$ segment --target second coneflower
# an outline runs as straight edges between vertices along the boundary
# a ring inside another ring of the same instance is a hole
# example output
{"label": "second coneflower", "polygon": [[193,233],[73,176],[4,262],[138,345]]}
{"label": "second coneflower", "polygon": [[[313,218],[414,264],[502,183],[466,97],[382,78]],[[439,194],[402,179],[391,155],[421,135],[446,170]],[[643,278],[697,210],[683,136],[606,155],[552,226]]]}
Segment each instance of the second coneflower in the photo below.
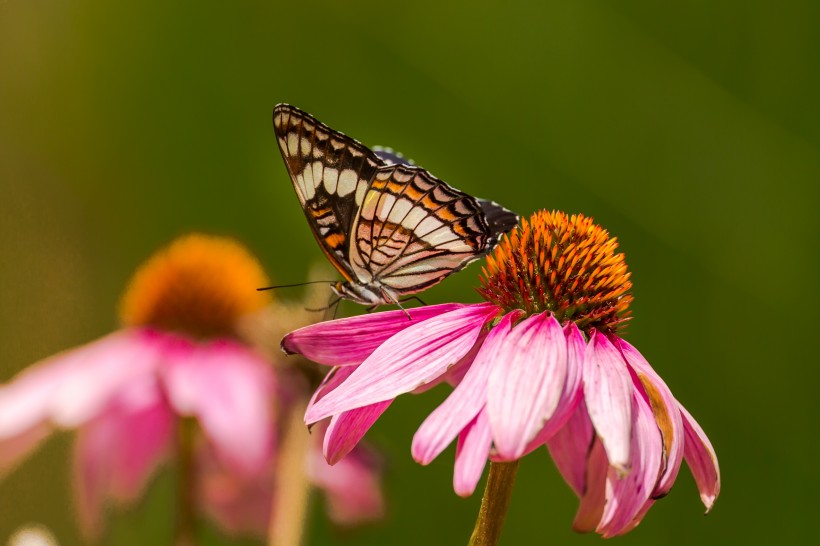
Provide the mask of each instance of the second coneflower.
{"label": "second coneflower", "polygon": [[488,303],[467,305],[449,304],[410,309],[411,322],[399,310],[327,322],[300,329],[284,337],[283,349],[336,368],[316,394],[305,416],[308,424],[332,417],[325,439],[325,456],[333,463],[351,449],[397,396],[444,380],[456,385],[452,393],[423,423],[413,439],[412,454],[419,463],[427,464],[458,438],[454,477],[455,492],[465,496],[473,493],[489,457],[495,462],[473,544],[494,544],[500,527],[486,517],[503,517],[505,502],[487,496],[508,497],[516,460],[536,448],[546,444],[563,476],[581,500],[574,528],[614,536],[628,531],[638,524],[653,502],[670,491],[683,459],[687,460],[708,511],[721,488],[717,460],[708,438],[641,354],[618,335],[629,314],[631,282],[616,240],[589,218],[542,210],[513,230],[489,256],[479,291]]}

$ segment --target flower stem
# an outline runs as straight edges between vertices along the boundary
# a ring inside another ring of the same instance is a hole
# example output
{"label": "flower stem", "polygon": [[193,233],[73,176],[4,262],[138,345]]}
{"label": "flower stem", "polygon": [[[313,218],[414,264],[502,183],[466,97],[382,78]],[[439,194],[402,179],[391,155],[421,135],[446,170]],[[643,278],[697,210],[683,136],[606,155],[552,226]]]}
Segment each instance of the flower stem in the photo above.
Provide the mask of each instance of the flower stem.
{"label": "flower stem", "polygon": [[269,546],[300,546],[304,540],[311,489],[306,469],[311,438],[304,424],[303,416],[309,400],[305,399],[297,402],[289,412],[280,450],[280,455],[275,467],[276,481],[270,521],[268,542]]}
{"label": "flower stem", "polygon": [[492,462],[490,466],[489,475],[475,527],[468,546],[496,546],[500,538],[504,522],[510,503],[519,461],[509,462]]}
{"label": "flower stem", "polygon": [[195,422],[187,419],[180,419],[178,423],[177,438],[177,503],[175,537],[174,542],[175,546],[195,546],[196,525],[194,511],[195,505],[194,449]]}

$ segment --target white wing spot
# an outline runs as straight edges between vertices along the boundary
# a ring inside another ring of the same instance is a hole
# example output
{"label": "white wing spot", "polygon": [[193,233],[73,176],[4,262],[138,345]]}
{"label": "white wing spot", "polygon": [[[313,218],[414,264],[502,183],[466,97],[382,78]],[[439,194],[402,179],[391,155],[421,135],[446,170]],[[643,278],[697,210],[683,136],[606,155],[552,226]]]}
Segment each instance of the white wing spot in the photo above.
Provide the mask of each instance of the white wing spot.
{"label": "white wing spot", "polygon": [[295,132],[290,132],[287,136],[287,148],[289,155],[294,156],[298,155],[298,138]]}
{"label": "white wing spot", "polygon": [[356,172],[351,169],[343,169],[339,175],[337,192],[339,196],[347,196],[355,190],[358,179]]}
{"label": "white wing spot", "polygon": [[329,194],[332,195],[336,193],[337,185],[339,178],[339,173],[337,169],[325,168],[324,170],[323,181],[326,189]]}
{"label": "white wing spot", "polygon": [[311,152],[311,145],[308,139],[306,138],[302,138],[301,141],[301,154],[304,156],[309,156]]}
{"label": "white wing spot", "polygon": [[413,203],[406,199],[399,199],[393,207],[388,217],[388,220],[394,223],[402,223],[405,217],[413,207]]}
{"label": "white wing spot", "polygon": [[389,194],[383,194],[384,196],[379,202],[376,214],[380,220],[385,221],[392,208],[396,201],[395,197]]}
{"label": "white wing spot", "polygon": [[428,214],[426,210],[420,207],[414,207],[412,211],[409,212],[402,222],[403,226],[413,231],[416,227]]}
{"label": "white wing spot", "polygon": [[366,192],[368,188],[368,183],[362,179],[358,184],[356,191],[355,199],[357,206],[361,206]]}
{"label": "white wing spot", "polygon": [[407,182],[412,178],[412,174],[404,172],[398,171],[398,170],[394,172],[393,177],[396,181],[401,182]]}
{"label": "white wing spot", "polygon": [[314,185],[317,186],[322,183],[323,175],[322,176],[323,167],[322,162],[317,161],[312,164],[313,177]]}
{"label": "white wing spot", "polygon": [[421,237],[443,226],[443,223],[437,219],[431,216],[427,216],[415,229],[415,234],[420,237]]}
{"label": "white wing spot", "polygon": [[307,165],[304,169],[302,173],[304,180],[306,192],[309,191],[308,188],[313,188],[315,184],[313,175],[313,171],[310,165]]}

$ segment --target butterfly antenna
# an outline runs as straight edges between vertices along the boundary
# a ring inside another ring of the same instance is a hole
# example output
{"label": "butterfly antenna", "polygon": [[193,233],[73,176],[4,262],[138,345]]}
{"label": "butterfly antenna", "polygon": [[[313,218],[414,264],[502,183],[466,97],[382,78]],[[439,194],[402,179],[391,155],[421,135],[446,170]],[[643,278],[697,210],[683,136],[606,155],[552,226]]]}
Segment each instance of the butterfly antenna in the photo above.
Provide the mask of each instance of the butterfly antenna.
{"label": "butterfly antenna", "polygon": [[313,284],[334,284],[338,281],[326,281],[322,280],[320,281],[308,281],[300,283],[282,285],[278,285],[258,288],[255,290],[261,291],[277,289],[282,288],[296,287]]}

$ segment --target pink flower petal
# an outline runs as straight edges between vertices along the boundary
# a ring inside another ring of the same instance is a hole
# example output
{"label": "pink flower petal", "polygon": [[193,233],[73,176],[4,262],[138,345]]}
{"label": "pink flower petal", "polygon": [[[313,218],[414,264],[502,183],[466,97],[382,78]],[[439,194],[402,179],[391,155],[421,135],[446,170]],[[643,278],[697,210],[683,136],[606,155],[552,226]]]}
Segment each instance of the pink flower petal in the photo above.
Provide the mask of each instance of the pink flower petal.
{"label": "pink flower petal", "polygon": [[329,466],[317,451],[311,452],[308,461],[308,473],[315,485],[325,491],[328,514],[331,520],[338,525],[351,526],[378,519],[384,515],[385,504],[381,486],[381,476],[380,465],[374,454],[360,447],[351,452],[349,456],[334,466]]}
{"label": "pink flower petal", "polygon": [[[578,497],[582,497],[586,489],[587,460],[595,438],[593,426],[588,416],[585,403],[581,401],[570,418],[563,427],[556,432],[546,443],[555,464],[562,476]],[[596,520],[593,528],[598,525]]]}
{"label": "pink flower petal", "polygon": [[609,471],[609,465],[603,445],[598,438],[594,438],[587,458],[580,460],[586,463],[586,467],[584,479],[585,483],[576,515],[573,522],[573,528],[576,532],[585,533],[595,530],[600,522],[606,504],[607,480],[607,475]]}
{"label": "pink flower petal", "polygon": [[645,359],[638,350],[622,339],[614,337],[613,341],[621,350],[627,362],[632,368],[640,381],[643,390],[655,416],[655,420],[662,434],[663,446],[663,471],[652,494],[653,498],[660,498],[668,493],[675,481],[683,459],[684,443],[684,429],[677,402],[666,384]]}
{"label": "pink flower petal", "polygon": [[637,525],[636,517],[641,514],[655,487],[661,469],[663,446],[661,435],[655,421],[652,409],[639,392],[635,391],[633,399],[633,420],[631,448],[632,457],[630,473],[623,477],[615,467],[610,468],[608,478],[607,501],[601,521],[597,530],[605,538],[616,536]]}
{"label": "pink flower petal", "polygon": [[509,460],[517,459],[523,454],[528,444],[542,428],[546,420],[551,417],[557,406],[566,382],[567,354],[567,343],[563,330],[553,316],[542,313],[524,320],[507,334],[500,353],[492,366],[488,380],[487,411],[495,447],[499,457]]}
{"label": "pink flower petal", "polygon": [[285,336],[282,341],[282,349],[289,354],[300,354],[306,358],[321,364],[336,366],[344,366],[360,364],[388,339],[399,332],[418,323],[463,307],[461,304],[442,304],[408,309],[412,320],[408,320],[407,315],[401,310],[382,312],[323,322],[301,328]]}
{"label": "pink flower petal", "polygon": [[12,437],[4,439],[0,442],[0,480],[31,452],[38,447],[40,443],[48,437],[52,431],[51,427],[45,423],[41,422],[22,432]]}
{"label": "pink flower petal", "polygon": [[123,388],[118,397],[96,418],[80,429],[75,442],[74,453],[75,504],[83,532],[89,537],[99,536],[103,504],[107,498],[123,503],[130,503],[137,499],[159,464],[167,455],[173,431],[173,416],[157,388],[155,379],[150,377]]}
{"label": "pink flower petal", "polygon": [[61,353],[31,366],[22,372],[11,382],[0,389],[0,439],[14,436],[47,419],[62,427],[74,427],[93,417],[122,386],[153,370],[157,361],[155,348],[141,331],[124,330],[110,335],[78,348]]}
{"label": "pink flower petal", "polygon": [[539,432],[526,448],[524,454],[528,454],[547,442],[554,434],[562,428],[572,416],[583,399],[583,388],[582,384],[583,362],[586,346],[586,342],[582,334],[574,323],[570,323],[563,328],[567,341],[567,375],[558,405],[553,415],[547,421]]}
{"label": "pink flower petal", "polygon": [[350,452],[359,442],[365,434],[391,404],[393,400],[389,400],[347,411],[333,416],[324,437],[323,450],[327,462],[332,465],[336,464]]}
{"label": "pink flower petal", "polygon": [[198,496],[199,508],[215,522],[219,528],[230,535],[250,535],[263,538],[267,535],[273,506],[274,471],[272,461],[258,473],[250,476],[240,476],[224,465],[214,452],[213,446],[206,443],[200,443],[195,454],[198,485]]}
{"label": "pink flower petal", "polygon": [[454,471],[454,490],[459,496],[466,497],[472,495],[482,475],[492,443],[492,437],[486,410],[482,410],[464,430],[459,434]]}
{"label": "pink flower petal", "polygon": [[238,472],[254,473],[264,466],[272,448],[273,430],[271,399],[274,388],[273,370],[268,363],[237,342],[220,341],[200,346],[195,345],[167,354],[168,364],[163,369],[163,377],[171,405],[179,414],[197,417],[205,433],[213,443],[219,455]]}
{"label": "pink flower petal", "polygon": [[682,415],[686,435],[684,452],[684,456],[694,478],[700,494],[701,499],[706,508],[706,514],[710,511],[720,492],[720,472],[717,457],[710,441],[698,423],[682,405],[678,404]]}
{"label": "pink flower petal", "polygon": [[611,465],[623,473],[629,470],[632,418],[631,413],[633,384],[623,356],[604,335],[594,330],[584,356],[584,394],[590,418],[598,435],[601,439]]}
{"label": "pink flower petal", "polygon": [[462,380],[448,398],[433,411],[422,424],[414,436],[412,446],[412,454],[414,459],[421,464],[426,465],[436,458],[475,417],[486,404],[487,382],[492,365],[498,358],[513,321],[521,315],[518,311],[506,314],[497,325],[491,329]]}
{"label": "pink flower petal", "polygon": [[392,399],[436,379],[445,372],[472,348],[485,322],[499,312],[492,304],[476,304],[457,309],[417,324],[399,332],[375,350],[350,376],[344,383],[322,398],[307,410],[305,422],[312,423],[334,414]]}

